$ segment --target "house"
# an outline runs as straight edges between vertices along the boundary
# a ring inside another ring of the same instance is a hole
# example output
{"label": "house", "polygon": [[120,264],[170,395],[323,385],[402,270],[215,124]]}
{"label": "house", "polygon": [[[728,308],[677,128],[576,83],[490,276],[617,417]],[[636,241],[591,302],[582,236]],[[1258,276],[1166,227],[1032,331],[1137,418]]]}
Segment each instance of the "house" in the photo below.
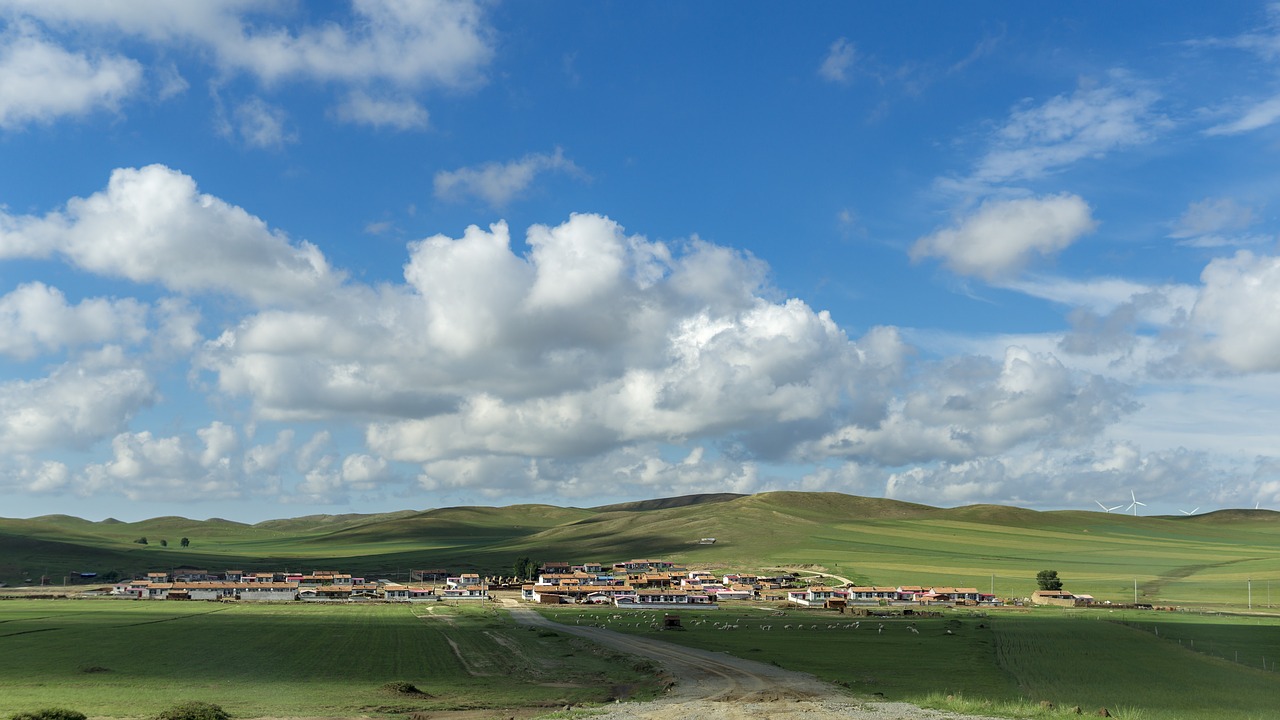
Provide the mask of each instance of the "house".
{"label": "house", "polygon": [[173,577],[173,581],[181,583],[196,582],[202,582],[212,580],[208,571],[202,569],[180,568],[174,571]]}
{"label": "house", "polygon": [[442,599],[437,595],[435,586],[411,585],[403,585],[392,583],[383,586],[382,590],[385,599],[389,601],[414,602],[433,602]]}
{"label": "house", "polygon": [[936,597],[937,601],[943,602],[962,603],[970,602],[975,604],[981,600],[982,594],[978,589],[970,587],[934,587],[931,591]]}
{"label": "house", "polygon": [[1047,605],[1067,607],[1073,607],[1079,604],[1085,604],[1082,602],[1077,602],[1077,598],[1071,593],[1064,590],[1039,590],[1032,593],[1031,602],[1037,605]]}
{"label": "house", "polygon": [[824,586],[811,586],[807,588],[787,591],[787,601],[802,606],[809,607],[813,606],[822,607],[830,599],[836,596],[836,591],[832,588]]}
{"label": "house", "polygon": [[297,599],[298,586],[294,583],[268,581],[266,582],[248,582],[240,583],[237,592],[237,599],[244,601],[291,601]]}
{"label": "house", "polygon": [[715,598],[717,602],[728,600],[751,600],[755,595],[754,587],[741,585],[736,585],[731,587],[725,587],[721,586],[717,588],[706,589],[707,594],[711,595]]}
{"label": "house", "polygon": [[614,597],[614,605],[620,608],[657,608],[686,607],[693,605],[709,609],[713,609],[717,607],[712,597],[706,594],[691,593],[686,591],[670,589],[640,589],[631,594],[619,594]]}
{"label": "house", "polygon": [[146,597],[149,582],[145,580],[132,580],[116,583],[113,587],[111,593],[114,596],[132,599],[140,599]]}
{"label": "house", "polygon": [[851,586],[837,592],[834,596],[842,596],[850,603],[877,604],[881,602],[897,601],[899,597],[899,590],[895,587],[873,586]]}
{"label": "house", "polygon": [[489,600],[489,586],[484,584],[465,584],[462,585],[446,587],[438,593],[443,600],[478,601]]}

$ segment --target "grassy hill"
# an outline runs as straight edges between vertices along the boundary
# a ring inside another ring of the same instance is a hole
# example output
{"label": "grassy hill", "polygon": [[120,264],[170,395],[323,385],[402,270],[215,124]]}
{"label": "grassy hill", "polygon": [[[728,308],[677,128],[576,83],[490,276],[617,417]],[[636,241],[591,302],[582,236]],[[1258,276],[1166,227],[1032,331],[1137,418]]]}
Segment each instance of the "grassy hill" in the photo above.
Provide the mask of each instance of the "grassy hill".
{"label": "grassy hill", "polygon": [[[132,523],[51,516],[28,519],[0,519],[0,582],[11,584],[48,574],[56,585],[71,573],[94,572],[129,577],[140,572],[184,566],[242,570],[339,568],[375,577],[405,577],[412,567],[434,567],[508,575],[515,559],[612,562],[638,557],[662,557],[697,566],[757,570],[803,567],[866,583],[974,586],[1009,598],[1030,595],[1039,569],[1056,569],[1071,590],[1122,603],[1137,598],[1149,603],[1233,607],[1248,606],[1251,582],[1255,608],[1269,603],[1266,591],[1274,579],[1280,601],[1280,513],[1260,510],[1233,510],[1188,517],[1143,517],[1080,511],[1039,512],[1015,507],[976,505],[950,509],[835,493],[776,492],[753,495],[707,494],[581,509],[538,505],[451,508],[370,515],[322,515],[257,523],[163,517]],[[698,545],[698,538],[717,537],[715,545]],[[191,538],[190,548],[178,547],[181,537]]]}

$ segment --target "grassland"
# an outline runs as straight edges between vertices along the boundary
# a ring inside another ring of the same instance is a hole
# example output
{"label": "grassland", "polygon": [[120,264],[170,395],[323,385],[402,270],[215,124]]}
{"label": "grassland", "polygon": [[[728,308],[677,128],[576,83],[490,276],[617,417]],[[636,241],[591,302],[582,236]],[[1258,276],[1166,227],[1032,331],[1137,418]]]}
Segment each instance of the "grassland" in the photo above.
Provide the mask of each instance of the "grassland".
{"label": "grassland", "polygon": [[[1144,603],[1242,610],[1249,606],[1248,584],[1252,580],[1252,608],[1269,606],[1268,589],[1273,582],[1280,606],[1280,513],[1249,510],[1223,511],[1192,517],[1141,517],[1080,511],[1039,512],[1000,506],[972,506],[948,509],[836,493],[781,493],[699,496],[589,509],[528,505],[495,508],[473,507],[362,516],[316,516],[248,525],[227,521],[160,518],[134,523],[92,522],[64,516],[0,521],[0,581],[12,585],[47,574],[55,584],[82,571],[128,577],[144,571],[177,567],[254,570],[340,568],[376,578],[406,579],[410,567],[434,567],[506,576],[517,557],[575,561],[662,557],[701,567],[753,570],[810,567],[874,585],[926,584],[972,586],[1010,599],[1030,595],[1037,571],[1056,568],[1070,590],[1114,602],[1134,602]],[[697,545],[697,538],[717,537],[716,545]],[[181,536],[191,538],[190,548],[177,547]]]}
{"label": "grassland", "polygon": [[749,608],[703,612],[681,612],[684,631],[661,631],[610,610],[559,608],[545,611],[565,623],[592,622],[620,631],[732,654],[814,674],[858,693],[953,710],[1027,717],[1073,716],[1075,706],[1090,714],[1104,706],[1117,717],[1181,720],[1250,720],[1274,717],[1274,701],[1280,694],[1280,674],[1273,663],[1263,672],[1261,658],[1280,658],[1280,618],[1239,617],[1147,611],[1067,610],[1063,609],[956,611],[939,618],[854,618],[827,611],[789,610],[785,614]]}
{"label": "grassland", "polygon": [[[192,699],[219,704],[237,717],[353,716],[447,709],[525,707],[601,702],[616,696],[656,692],[656,680],[648,665],[604,652],[578,639],[516,627],[494,610],[433,606],[430,611],[416,607],[375,604],[364,605],[165,603],[111,600],[11,600],[0,603],[0,716],[49,706],[70,707],[93,716],[151,716],[172,705]],[[383,688],[393,682],[408,682],[427,694],[410,696]]]}
{"label": "grassland", "polygon": [[[955,709],[1021,716],[1044,715],[1039,701],[1091,711],[1104,706],[1129,718],[1265,718],[1279,693],[1280,623],[1271,613],[1271,584],[1280,598],[1280,513],[1230,510],[1193,517],[1136,517],[1092,512],[1039,512],[991,505],[948,509],[828,493],[773,493],[680,498],[590,509],[535,506],[445,509],[380,515],[318,516],[253,524],[162,517],[136,523],[92,522],[64,516],[0,521],[0,581],[16,585],[29,576],[112,572],[120,576],[184,566],[213,570],[344,569],[369,577],[405,578],[414,566],[507,575],[515,558],[603,562],[657,556],[705,569],[820,571],[870,585],[969,585],[1010,599],[1030,595],[1039,569],[1056,569],[1071,590],[1106,601],[1183,607],[1194,612],[1022,610],[918,620],[915,634],[900,620],[886,620],[886,630],[827,628],[851,620],[806,613],[803,630],[795,610],[782,619],[762,610],[723,611],[661,638],[809,671],[861,693]],[[102,716],[145,716],[182,700],[221,703],[239,717],[380,715],[446,708],[557,705],[601,700],[626,688],[653,689],[653,675],[631,661],[605,656],[570,638],[516,628],[491,610],[434,611],[400,606],[235,605],[101,601],[0,601],[0,715],[55,703]],[[430,696],[402,696],[382,689],[393,681],[411,682]],[[738,616],[740,629],[726,632],[711,625]],[[715,545],[695,544],[706,535],[718,538]],[[652,632],[633,623],[625,632]]]}

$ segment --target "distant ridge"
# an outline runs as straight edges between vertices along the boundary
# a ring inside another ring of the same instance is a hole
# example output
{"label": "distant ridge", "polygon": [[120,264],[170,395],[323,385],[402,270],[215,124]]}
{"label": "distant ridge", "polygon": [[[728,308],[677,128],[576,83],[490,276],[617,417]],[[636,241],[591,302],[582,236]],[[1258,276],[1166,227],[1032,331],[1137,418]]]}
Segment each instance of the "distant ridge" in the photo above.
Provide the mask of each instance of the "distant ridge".
{"label": "distant ridge", "polygon": [[709,493],[707,494],[697,494],[622,503],[593,507],[588,509],[599,512],[639,512],[677,508],[704,504],[726,502],[749,496],[743,494],[727,493]]}

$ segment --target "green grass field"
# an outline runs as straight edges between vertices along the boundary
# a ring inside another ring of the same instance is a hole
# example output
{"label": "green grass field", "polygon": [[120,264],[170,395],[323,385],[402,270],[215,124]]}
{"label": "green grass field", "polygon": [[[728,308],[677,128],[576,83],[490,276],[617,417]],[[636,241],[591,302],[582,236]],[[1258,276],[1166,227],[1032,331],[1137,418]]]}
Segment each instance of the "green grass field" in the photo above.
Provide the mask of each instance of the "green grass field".
{"label": "green grass field", "polygon": [[[1252,580],[1254,608],[1264,607],[1272,583],[1280,602],[1280,513],[1249,510],[1222,511],[1194,517],[1140,517],[1079,511],[1040,512],[1000,506],[974,506],[948,509],[830,493],[782,493],[679,499],[588,509],[531,505],[496,508],[457,508],[367,516],[316,516],[246,525],[222,520],[154,519],[135,523],[91,522],[64,516],[0,521],[0,581],[13,585],[47,574],[55,585],[81,571],[130,577],[141,572],[185,566],[212,570],[343,569],[372,578],[406,579],[409,568],[434,567],[493,575],[509,575],[515,559],[613,562],[638,557],[662,557],[697,567],[750,571],[807,567],[878,585],[967,585],[1011,599],[1029,596],[1038,570],[1057,569],[1068,590],[1119,603],[1138,602],[1236,610],[1248,607],[1247,583]],[[716,536],[716,545],[697,545],[697,537]],[[177,546],[181,536],[192,539],[189,549]],[[146,547],[132,542],[148,536]]]}
{"label": "green grass field", "polygon": [[[410,567],[509,575],[515,559],[610,562],[639,557],[663,558],[705,570],[826,572],[867,585],[967,585],[1011,600],[1031,595],[1039,569],[1056,569],[1069,590],[1110,602],[1176,606],[1192,612],[1045,609],[918,621],[918,635],[892,620],[884,633],[825,628],[837,619],[805,621],[820,627],[782,631],[784,621],[751,616],[740,631],[722,632],[701,624],[664,638],[809,671],[859,692],[955,709],[1018,716],[1043,715],[1039,702],[1091,710],[1104,706],[1131,718],[1266,718],[1274,715],[1267,703],[1279,696],[1280,629],[1272,609],[1272,583],[1280,606],[1280,512],[1240,510],[1177,518],[979,506],[946,509],[825,492],[679,498],[590,509],[525,506],[445,509],[366,516],[317,516],[252,524],[162,517],[136,523],[94,522],[62,516],[0,522],[0,582],[14,584],[45,574],[58,581],[83,571],[130,576],[184,566],[213,570],[339,569],[372,578],[406,579]],[[217,702],[239,716],[335,716],[429,709],[575,703],[602,699],[647,677],[629,661],[602,656],[577,641],[514,628],[501,616],[475,609],[421,619],[409,607],[155,603],[100,601],[0,601],[0,714],[54,704],[106,716],[145,716],[184,699]],[[433,697],[399,697],[380,688],[389,681],[410,681]]]}
{"label": "green grass field", "polygon": [[[1182,720],[1261,719],[1275,717],[1275,701],[1280,695],[1280,671],[1261,669],[1262,657],[1280,658],[1280,618],[1228,617],[1169,612],[1041,609],[1030,611],[951,612],[940,618],[855,618],[828,611],[788,610],[785,615],[750,608],[681,613],[684,631],[655,631],[629,614],[614,620],[615,611],[563,607],[544,610],[548,615],[566,623],[594,622],[616,630],[777,664],[844,685],[856,693],[953,710],[1023,717],[1074,715],[1074,706],[1089,714],[1104,706],[1117,717]],[[735,624],[736,629],[722,630],[716,624]],[[1052,710],[1041,708],[1041,700],[1054,705]],[[1194,650],[1188,640],[1198,638]]]}
{"label": "green grass field", "polygon": [[[0,602],[0,716],[52,706],[73,708],[92,716],[152,716],[167,707],[192,699],[219,704],[236,717],[347,716],[396,714],[421,710],[545,706],[600,702],[619,694],[656,692],[656,681],[646,665],[602,651],[580,640],[516,626],[494,610],[378,604],[341,606],[306,604],[263,605],[109,600],[13,600]],[[432,696],[407,696],[382,689],[385,683],[406,681]]]}

